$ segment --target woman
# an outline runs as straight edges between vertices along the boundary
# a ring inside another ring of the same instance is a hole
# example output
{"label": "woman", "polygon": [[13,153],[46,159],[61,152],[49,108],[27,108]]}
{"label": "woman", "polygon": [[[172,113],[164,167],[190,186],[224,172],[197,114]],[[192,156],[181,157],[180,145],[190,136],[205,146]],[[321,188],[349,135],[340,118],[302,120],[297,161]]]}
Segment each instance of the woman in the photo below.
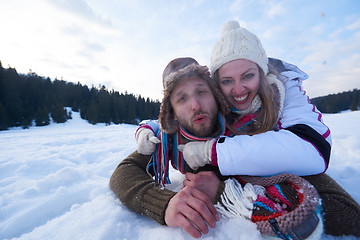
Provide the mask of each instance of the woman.
{"label": "woman", "polygon": [[[360,220],[360,207],[344,190],[325,174],[314,176],[308,176],[324,173],[329,163],[331,144],[330,130],[323,124],[321,114],[310,102],[302,88],[302,81],[306,79],[307,75],[295,66],[275,59],[268,59],[259,39],[253,34],[240,26],[236,21],[231,21],[225,24],[221,36],[215,44],[212,52],[210,68],[214,78],[218,84],[231,108],[231,112],[226,118],[228,129],[236,136],[210,140],[206,143],[201,142],[189,143],[180,148],[186,161],[191,168],[196,169],[207,164],[218,166],[222,175],[241,175],[264,176],[286,173],[292,173],[299,176],[305,176],[317,189],[323,200],[325,233],[338,236],[343,234],[360,236],[360,232],[356,225]],[[139,146],[144,145],[143,136],[136,136],[139,141]],[[152,146],[147,141],[146,146]],[[148,131],[149,137],[153,134]],[[351,212],[351,218],[348,217]]]}
{"label": "woman", "polygon": [[219,166],[220,172],[224,175],[232,175],[236,174],[245,175],[266,176],[286,172],[298,175],[311,175],[325,172],[329,161],[331,146],[331,139],[330,130],[323,124],[320,112],[312,105],[302,89],[302,81],[306,79],[307,75],[295,66],[273,59],[269,60],[258,38],[246,29],[240,27],[236,21],[230,21],[225,25],[219,40],[215,43],[212,54],[210,68],[214,78],[222,91],[231,109],[231,113],[226,118],[228,127],[235,136],[224,138],[214,142],[211,148],[204,149],[201,143],[196,143],[186,146],[183,152],[187,163],[194,168],[210,163]]}

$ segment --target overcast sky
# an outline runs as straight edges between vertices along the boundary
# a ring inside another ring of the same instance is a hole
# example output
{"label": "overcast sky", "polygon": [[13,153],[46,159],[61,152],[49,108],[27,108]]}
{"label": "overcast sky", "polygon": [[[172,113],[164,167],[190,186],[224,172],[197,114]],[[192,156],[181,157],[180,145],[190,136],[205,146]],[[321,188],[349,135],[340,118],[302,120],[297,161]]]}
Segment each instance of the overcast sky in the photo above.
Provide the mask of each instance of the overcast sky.
{"label": "overcast sky", "polygon": [[303,84],[310,98],[360,88],[360,0],[223,0],[219,1],[193,0],[126,0],[0,0],[0,60],[5,68],[10,66],[16,68],[19,73],[28,73],[30,69],[41,76],[94,86],[104,85],[110,90],[137,94],[154,99],[162,99],[162,72],[167,63],[174,58],[186,56],[194,57],[203,65],[209,65],[212,46],[218,37],[225,22],[234,19],[259,37],[268,55],[295,64],[311,76]]}

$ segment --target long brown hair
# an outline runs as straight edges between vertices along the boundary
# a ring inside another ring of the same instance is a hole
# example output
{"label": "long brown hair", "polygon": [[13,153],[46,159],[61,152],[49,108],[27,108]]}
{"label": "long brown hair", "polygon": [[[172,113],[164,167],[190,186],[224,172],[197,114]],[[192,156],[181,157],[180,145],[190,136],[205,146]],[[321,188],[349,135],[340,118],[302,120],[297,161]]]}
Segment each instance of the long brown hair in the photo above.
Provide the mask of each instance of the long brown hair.
{"label": "long brown hair", "polygon": [[[254,121],[247,126],[243,126],[240,130],[232,126],[237,119],[242,117],[235,113],[231,112],[226,115],[227,128],[235,135],[253,135],[266,132],[275,129],[279,117],[280,111],[280,102],[279,92],[278,88],[274,85],[270,85],[270,84],[261,68],[258,66],[260,74],[260,83],[258,93],[262,103],[260,111],[258,112]],[[268,63],[269,73],[277,76],[280,74]],[[219,81],[219,77],[218,70],[216,70],[213,76],[215,81],[220,89]]]}

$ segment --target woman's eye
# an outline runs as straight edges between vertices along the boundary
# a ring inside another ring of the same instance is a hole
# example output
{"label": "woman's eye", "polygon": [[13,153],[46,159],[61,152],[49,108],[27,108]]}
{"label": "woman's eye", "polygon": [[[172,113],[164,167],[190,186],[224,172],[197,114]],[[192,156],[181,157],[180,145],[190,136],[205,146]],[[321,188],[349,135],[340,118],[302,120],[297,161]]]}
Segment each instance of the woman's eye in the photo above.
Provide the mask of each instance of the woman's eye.
{"label": "woman's eye", "polygon": [[255,74],[254,73],[250,73],[244,76],[244,78],[245,80],[250,79],[252,79],[253,78]]}
{"label": "woman's eye", "polygon": [[222,80],[221,83],[223,85],[227,85],[231,83],[231,80]]}

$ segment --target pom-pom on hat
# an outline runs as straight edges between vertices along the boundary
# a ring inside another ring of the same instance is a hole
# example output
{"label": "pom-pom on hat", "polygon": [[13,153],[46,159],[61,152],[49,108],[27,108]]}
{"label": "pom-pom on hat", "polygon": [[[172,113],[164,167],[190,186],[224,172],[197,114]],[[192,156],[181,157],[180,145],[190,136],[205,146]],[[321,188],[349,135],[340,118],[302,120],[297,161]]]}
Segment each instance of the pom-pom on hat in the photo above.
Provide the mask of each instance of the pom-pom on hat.
{"label": "pom-pom on hat", "polygon": [[217,42],[214,45],[211,57],[210,69],[212,74],[217,70],[224,64],[233,60],[240,59],[244,59],[249,60],[256,63],[263,71],[266,76],[268,72],[268,59],[265,50],[264,50],[260,41],[257,36],[246,29],[241,27],[238,22],[233,20],[226,23],[223,27],[221,35]]}

